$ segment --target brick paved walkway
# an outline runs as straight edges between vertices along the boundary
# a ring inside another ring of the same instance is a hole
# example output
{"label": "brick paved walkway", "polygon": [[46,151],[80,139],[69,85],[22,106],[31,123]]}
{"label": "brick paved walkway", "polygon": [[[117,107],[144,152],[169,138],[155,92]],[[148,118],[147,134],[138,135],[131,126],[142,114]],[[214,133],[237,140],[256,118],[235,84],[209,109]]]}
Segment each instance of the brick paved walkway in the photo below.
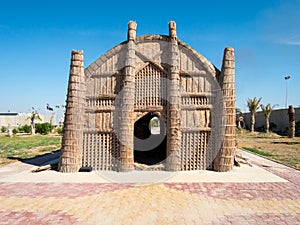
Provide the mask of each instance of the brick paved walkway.
{"label": "brick paved walkway", "polygon": [[184,182],[169,183],[167,182],[147,185],[104,183],[40,183],[0,182],[0,224],[165,224],[239,224],[300,224],[300,171],[261,158],[247,153],[243,153],[255,164],[274,174],[285,179],[289,182],[258,182],[254,183],[220,182],[207,183],[203,182],[182,183]]}

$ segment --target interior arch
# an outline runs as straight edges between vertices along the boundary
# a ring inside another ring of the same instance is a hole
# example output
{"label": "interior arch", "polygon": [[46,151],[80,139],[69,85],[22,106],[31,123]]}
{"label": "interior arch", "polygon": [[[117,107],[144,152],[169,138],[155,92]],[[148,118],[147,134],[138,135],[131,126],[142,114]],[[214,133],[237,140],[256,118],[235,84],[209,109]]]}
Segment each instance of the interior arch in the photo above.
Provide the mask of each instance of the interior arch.
{"label": "interior arch", "polygon": [[156,114],[150,111],[149,113],[137,120],[134,124],[134,162],[136,163],[148,165],[154,165],[160,163],[166,159],[166,136],[167,138],[166,131],[166,125],[164,121]]}

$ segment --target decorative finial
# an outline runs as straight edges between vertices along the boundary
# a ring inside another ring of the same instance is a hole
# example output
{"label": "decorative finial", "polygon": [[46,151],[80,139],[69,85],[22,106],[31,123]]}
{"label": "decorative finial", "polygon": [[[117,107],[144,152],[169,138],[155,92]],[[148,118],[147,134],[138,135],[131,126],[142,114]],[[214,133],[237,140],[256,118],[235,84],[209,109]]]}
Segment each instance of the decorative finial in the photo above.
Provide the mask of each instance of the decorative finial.
{"label": "decorative finial", "polygon": [[136,31],[137,23],[134,21],[129,21],[128,24],[128,41],[132,40],[134,41],[136,37]]}
{"label": "decorative finial", "polygon": [[224,51],[224,57],[228,60],[234,60],[234,48],[233,48],[229,46],[225,48]]}
{"label": "decorative finial", "polygon": [[176,31],[176,25],[175,21],[170,21],[169,24],[169,36],[172,38],[177,38]]}

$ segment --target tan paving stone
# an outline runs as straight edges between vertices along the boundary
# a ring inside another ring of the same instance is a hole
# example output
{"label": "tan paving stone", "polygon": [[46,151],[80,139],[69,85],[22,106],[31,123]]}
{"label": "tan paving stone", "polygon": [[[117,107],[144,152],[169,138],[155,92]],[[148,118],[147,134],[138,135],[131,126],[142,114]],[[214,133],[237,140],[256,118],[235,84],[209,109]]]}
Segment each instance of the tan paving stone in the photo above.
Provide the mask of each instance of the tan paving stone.
{"label": "tan paving stone", "polygon": [[[168,189],[162,186],[155,186],[157,187],[145,188],[143,190],[135,188],[118,191],[112,195],[111,193],[102,193],[98,198],[103,200],[94,202],[92,207],[86,207],[87,203],[91,201],[95,196],[86,196],[73,199],[37,198],[1,198],[1,209],[20,211],[26,209],[30,206],[31,211],[43,210],[49,212],[57,210],[65,212],[83,221],[94,223],[98,221],[99,217],[104,218],[111,216],[113,220],[122,221],[146,221],[156,223],[167,221],[167,223],[193,223],[193,220],[201,219],[204,222],[212,221],[215,217],[221,217],[224,215],[240,214],[271,213],[279,214],[286,213],[295,215],[299,213],[300,200],[278,200],[274,199],[270,200],[250,200],[246,199],[238,200],[226,200],[222,199],[218,200],[210,198],[203,198],[193,194]],[[142,199],[150,197],[153,191],[161,193],[161,198],[156,198],[149,204],[145,204],[145,201],[139,201],[142,193]],[[115,207],[114,201],[113,197],[118,197],[120,196],[127,210],[123,210]],[[232,212],[227,209],[232,208],[235,204],[237,207]],[[217,209],[210,213],[206,209],[211,208]],[[282,207],[282,205],[289,206],[291,207]],[[168,201],[171,196],[173,200]],[[175,203],[180,201],[180,205]],[[104,201],[106,205],[102,205]],[[167,207],[160,207],[164,205]],[[127,196],[131,196],[129,199]]]}
{"label": "tan paving stone", "polygon": [[101,184],[93,183],[89,184],[51,183],[35,184],[31,183],[0,183],[0,224],[8,224],[31,223],[37,224],[46,217],[45,222],[52,224],[62,220],[64,224],[139,224],[223,224],[283,224],[287,222],[291,224],[300,224],[300,194],[299,190],[300,180],[300,172],[284,166],[262,160],[264,164],[269,165],[268,170],[277,176],[281,176],[290,182],[252,183],[228,183],[224,182],[214,183],[163,183],[143,185]]}

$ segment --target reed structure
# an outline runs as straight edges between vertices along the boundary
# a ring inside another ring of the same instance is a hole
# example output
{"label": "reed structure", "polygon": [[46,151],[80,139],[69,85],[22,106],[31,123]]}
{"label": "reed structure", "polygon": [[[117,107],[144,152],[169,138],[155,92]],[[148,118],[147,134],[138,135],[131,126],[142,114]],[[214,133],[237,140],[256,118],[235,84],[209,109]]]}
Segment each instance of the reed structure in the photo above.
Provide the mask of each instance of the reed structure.
{"label": "reed structure", "polygon": [[130,21],[128,25],[128,35],[127,40],[108,51],[84,69],[82,51],[72,50],[62,146],[62,151],[58,168],[62,172],[77,172],[83,167],[88,167],[94,170],[113,170],[127,172],[139,168],[147,170],[166,170],[170,171],[211,169],[223,172],[231,170],[234,164],[235,132],[235,74],[234,51],[231,47],[225,47],[221,71],[195,50],[177,38],[176,22],[169,22],[169,35],[147,35],[136,37],[137,26],[136,22]]}

